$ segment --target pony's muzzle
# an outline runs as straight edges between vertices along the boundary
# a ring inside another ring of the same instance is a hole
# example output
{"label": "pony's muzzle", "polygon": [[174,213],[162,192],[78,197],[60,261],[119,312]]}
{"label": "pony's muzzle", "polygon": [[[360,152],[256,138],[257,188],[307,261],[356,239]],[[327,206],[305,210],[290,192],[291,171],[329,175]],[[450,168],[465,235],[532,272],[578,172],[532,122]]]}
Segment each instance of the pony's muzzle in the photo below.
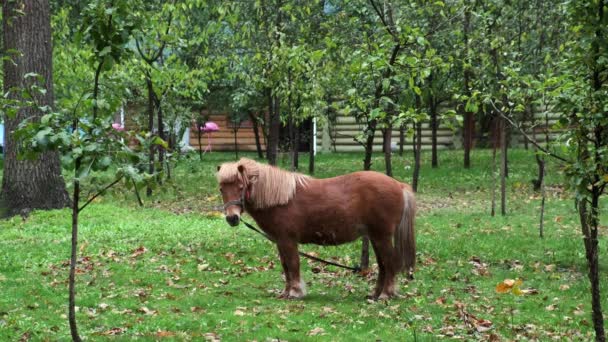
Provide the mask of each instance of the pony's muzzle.
{"label": "pony's muzzle", "polygon": [[230,226],[237,226],[240,222],[240,216],[235,214],[231,215],[227,215],[226,217],[226,220]]}

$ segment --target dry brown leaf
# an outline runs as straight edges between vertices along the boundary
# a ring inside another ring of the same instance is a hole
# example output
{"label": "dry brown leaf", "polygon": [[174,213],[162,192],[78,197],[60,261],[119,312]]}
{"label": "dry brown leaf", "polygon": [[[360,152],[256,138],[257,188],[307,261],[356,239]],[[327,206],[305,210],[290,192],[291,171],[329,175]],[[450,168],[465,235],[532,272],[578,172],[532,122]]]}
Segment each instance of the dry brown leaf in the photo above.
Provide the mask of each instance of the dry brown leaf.
{"label": "dry brown leaf", "polygon": [[174,332],[166,331],[162,331],[160,330],[156,332],[155,336],[158,337],[171,337],[175,336],[175,334]]}
{"label": "dry brown leaf", "polygon": [[147,252],[147,248],[143,247],[145,246],[141,246],[137,248],[132,252],[131,257],[133,258],[137,257],[142,254],[146,252]]}
{"label": "dry brown leaf", "polygon": [[113,336],[122,334],[126,329],[125,328],[121,328],[115,327],[101,333],[101,335],[108,336]]}
{"label": "dry brown leaf", "polygon": [[158,314],[158,311],[156,310],[152,310],[144,306],[137,310],[138,312],[143,313],[147,315],[154,315]]}
{"label": "dry brown leaf", "polygon": [[315,327],[306,334],[309,336],[313,336],[322,335],[326,332],[325,331],[324,329],[319,327]]}
{"label": "dry brown leaf", "polygon": [[203,335],[205,340],[206,341],[213,342],[217,342],[221,341],[220,337],[216,333],[210,332],[212,333],[206,333]]}

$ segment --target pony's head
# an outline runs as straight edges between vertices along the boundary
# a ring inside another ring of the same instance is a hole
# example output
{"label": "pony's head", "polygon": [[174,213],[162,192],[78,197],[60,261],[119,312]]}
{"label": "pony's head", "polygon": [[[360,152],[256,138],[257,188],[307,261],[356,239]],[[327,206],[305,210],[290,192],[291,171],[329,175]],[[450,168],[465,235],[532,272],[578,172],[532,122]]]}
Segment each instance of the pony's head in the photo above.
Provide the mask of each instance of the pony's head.
{"label": "pony's head", "polygon": [[244,211],[245,203],[249,198],[252,185],[254,181],[253,177],[248,175],[245,164],[250,163],[255,163],[255,161],[242,159],[236,163],[225,163],[217,167],[217,179],[219,184],[219,188],[224,202],[224,212],[227,222],[232,226],[236,226],[239,224],[241,215]]}
{"label": "pony's head", "polygon": [[245,208],[262,209],[285,204],[294,196],[298,185],[305,186],[309,177],[301,174],[288,172],[275,167],[262,164],[250,159],[244,158],[235,163],[225,163],[218,167],[217,177],[224,204],[224,212],[227,222],[232,226],[238,225],[240,221],[240,215],[244,212]]}

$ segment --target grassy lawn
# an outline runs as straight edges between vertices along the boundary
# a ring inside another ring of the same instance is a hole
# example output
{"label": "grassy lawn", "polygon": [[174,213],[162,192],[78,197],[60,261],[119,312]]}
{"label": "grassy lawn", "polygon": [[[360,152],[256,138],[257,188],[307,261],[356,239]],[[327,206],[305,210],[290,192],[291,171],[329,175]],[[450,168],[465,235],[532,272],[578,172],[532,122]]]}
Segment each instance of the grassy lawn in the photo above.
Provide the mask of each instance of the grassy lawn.
{"label": "grassy lawn", "polygon": [[[302,301],[288,301],[275,299],[283,285],[277,253],[271,244],[243,227],[230,228],[215,209],[220,203],[214,173],[217,164],[234,159],[234,154],[211,153],[201,162],[196,155],[179,162],[170,180],[139,208],[132,193],[118,189],[89,205],[81,217],[80,248],[77,282],[78,320],[81,334],[91,340],[173,339],[178,340],[358,340],[410,340],[431,341],[447,336],[473,340],[512,340],[565,338],[577,340],[592,340],[590,299],[584,252],[572,199],[559,185],[563,181],[557,165],[550,165],[549,188],[544,239],[538,238],[538,211],[540,199],[530,188],[536,170],[533,153],[517,149],[510,153],[510,176],[508,182],[508,216],[489,216],[492,179],[490,172],[491,159],[489,151],[474,151],[471,170],[462,170],[462,151],[440,152],[440,169],[430,169],[430,154],[424,154],[418,198],[420,209],[417,224],[419,260],[415,281],[400,280],[401,298],[373,303],[364,299],[374,284],[376,272],[363,276],[302,260],[303,272],[310,294]],[[69,210],[36,212],[24,220],[18,217],[0,223],[0,340],[17,340],[23,336],[36,340],[69,340],[67,320],[67,282],[70,233]],[[327,177],[361,169],[363,156],[359,154],[318,155],[316,177]],[[358,259],[360,243],[336,247],[302,246],[303,250],[354,265]],[[527,295],[496,294],[495,285],[508,278],[521,278]],[[409,182],[411,178],[411,155],[393,158],[396,178]],[[607,285],[606,233],[602,232],[600,255],[602,283]],[[374,169],[382,171],[383,159],[378,153],[374,159]],[[300,169],[307,170],[307,157],[303,156]],[[605,286],[603,308],[608,306]],[[602,223],[608,220],[604,209]]]}

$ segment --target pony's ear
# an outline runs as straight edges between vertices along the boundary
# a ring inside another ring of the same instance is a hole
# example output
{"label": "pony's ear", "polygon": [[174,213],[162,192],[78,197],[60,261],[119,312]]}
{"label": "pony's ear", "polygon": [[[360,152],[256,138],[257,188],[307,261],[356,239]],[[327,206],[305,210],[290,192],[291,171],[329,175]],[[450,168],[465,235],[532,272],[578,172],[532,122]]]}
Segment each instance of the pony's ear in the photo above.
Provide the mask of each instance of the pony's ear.
{"label": "pony's ear", "polygon": [[238,171],[241,175],[243,179],[246,179],[249,184],[252,184],[256,182],[258,178],[250,174],[248,174],[247,169],[244,164],[240,164],[237,168]]}

